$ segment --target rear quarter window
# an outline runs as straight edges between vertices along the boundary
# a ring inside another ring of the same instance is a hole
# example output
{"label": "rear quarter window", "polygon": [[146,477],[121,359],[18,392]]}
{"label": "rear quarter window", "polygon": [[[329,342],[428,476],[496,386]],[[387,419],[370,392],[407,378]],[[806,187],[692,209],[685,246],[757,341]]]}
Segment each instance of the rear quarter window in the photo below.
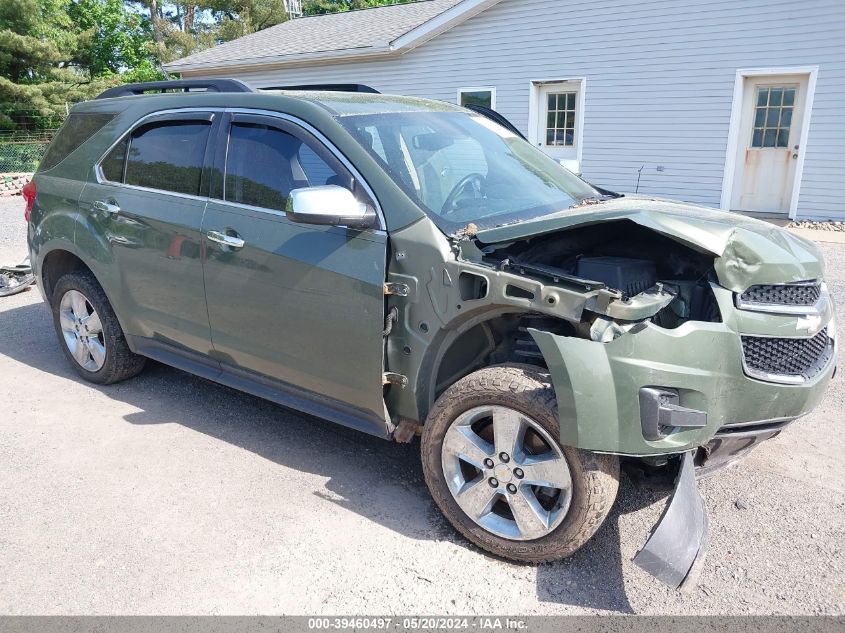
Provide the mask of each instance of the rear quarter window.
{"label": "rear quarter window", "polygon": [[56,166],[114,118],[117,113],[72,113],[68,117],[56,136],[50,144],[38,168],[38,172],[46,171]]}

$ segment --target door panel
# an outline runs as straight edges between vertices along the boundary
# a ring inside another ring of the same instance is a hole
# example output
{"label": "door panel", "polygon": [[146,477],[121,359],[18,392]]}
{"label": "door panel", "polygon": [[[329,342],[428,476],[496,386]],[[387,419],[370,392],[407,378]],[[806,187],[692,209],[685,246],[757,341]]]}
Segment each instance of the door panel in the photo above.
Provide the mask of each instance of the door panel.
{"label": "door panel", "polygon": [[215,357],[223,363],[252,371],[329,397],[383,419],[384,411],[382,400],[383,325],[386,235],[373,231],[360,232],[337,227],[319,227],[292,223],[280,215],[211,200],[205,215],[204,232],[216,231],[241,238],[245,245],[238,249],[208,240],[205,267],[206,291]]}
{"label": "door panel", "polygon": [[788,214],[791,205],[797,160],[802,147],[800,135],[807,89],[807,76],[787,76],[749,77],[745,79],[736,172],[731,208],[746,211]]}
{"label": "door panel", "polygon": [[[129,334],[162,339],[199,351],[210,352],[210,338],[203,286],[200,229],[206,202],[157,192],[140,191],[118,185],[92,183],[85,187],[80,205],[97,232],[108,239],[119,281],[108,293]],[[105,202],[121,209],[113,214],[93,208],[94,202]]]}
{"label": "door panel", "polygon": [[348,411],[334,420],[357,418],[380,435],[387,433],[382,383],[384,308],[383,286],[386,276],[387,235],[379,230],[352,230],[342,227],[299,224],[289,221],[284,211],[291,189],[330,184],[347,187],[363,201],[372,202],[336,156],[312,135],[288,120],[234,112],[223,130],[211,185],[212,196],[203,221],[206,296],[215,358],[233,375],[250,371],[314,395],[311,400],[326,402],[329,409]]}
{"label": "door panel", "polygon": [[212,132],[213,114],[192,112],[160,116],[142,123],[116,145],[100,164],[100,181],[86,184],[80,200],[80,208],[93,232],[108,241],[113,261],[110,266],[118,278],[107,291],[121,319],[127,334],[157,339],[203,353],[211,352],[211,342],[204,296],[200,230],[207,199],[199,194],[208,186],[202,183],[207,141]]}

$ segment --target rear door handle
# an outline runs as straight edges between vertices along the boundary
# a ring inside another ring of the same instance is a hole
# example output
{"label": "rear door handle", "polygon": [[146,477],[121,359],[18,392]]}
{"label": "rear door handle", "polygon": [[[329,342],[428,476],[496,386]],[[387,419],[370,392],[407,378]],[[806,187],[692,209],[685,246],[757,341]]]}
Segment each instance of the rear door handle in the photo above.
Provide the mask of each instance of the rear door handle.
{"label": "rear door handle", "polygon": [[209,231],[207,234],[207,238],[211,241],[227,246],[238,249],[243,247],[245,245],[245,241],[238,237],[232,236],[216,231]]}
{"label": "rear door handle", "polygon": [[100,200],[95,200],[92,205],[94,210],[104,213],[108,215],[117,215],[121,210],[119,206],[111,202],[104,201]]}

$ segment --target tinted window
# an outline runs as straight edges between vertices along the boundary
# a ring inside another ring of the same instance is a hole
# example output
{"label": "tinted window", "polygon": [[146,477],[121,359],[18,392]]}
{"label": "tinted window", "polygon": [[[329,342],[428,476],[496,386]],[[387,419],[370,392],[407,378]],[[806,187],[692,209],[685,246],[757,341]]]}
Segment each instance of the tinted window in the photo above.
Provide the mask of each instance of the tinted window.
{"label": "tinted window", "polygon": [[126,151],[128,147],[129,139],[125,138],[121,142],[117,144],[101,163],[101,170],[104,178],[109,181],[119,183],[123,182]]}
{"label": "tinted window", "polygon": [[303,143],[300,148],[298,154],[298,159],[309,185],[316,185],[335,184],[332,178],[337,175],[334,170],[309,146]]}
{"label": "tinted window", "polygon": [[89,138],[103,127],[117,115],[113,113],[75,113],[69,115],[64,124],[50,144],[39,166],[38,171],[44,171],[55,166],[84,143]]}
{"label": "tinted window", "polygon": [[202,169],[205,151],[211,125],[204,121],[170,121],[149,124],[141,127],[134,131],[131,136],[125,174],[125,183],[133,185],[193,195],[199,195]]}
{"label": "tinted window", "polygon": [[328,184],[345,185],[350,186],[327,161],[327,157],[323,149],[309,146],[296,136],[282,130],[265,125],[248,123],[236,123],[231,126],[227,155],[224,200],[277,210],[284,210],[291,189]]}

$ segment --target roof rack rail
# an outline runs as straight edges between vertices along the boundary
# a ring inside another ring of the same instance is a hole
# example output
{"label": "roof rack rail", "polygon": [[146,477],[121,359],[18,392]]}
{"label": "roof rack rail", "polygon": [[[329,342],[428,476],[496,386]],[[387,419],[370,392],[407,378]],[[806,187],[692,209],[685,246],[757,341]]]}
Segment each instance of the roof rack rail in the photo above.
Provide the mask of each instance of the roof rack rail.
{"label": "roof rack rail", "polygon": [[320,84],[298,85],[263,87],[259,90],[303,90],[326,91],[351,92],[377,94],[381,94],[379,91],[367,85],[363,84],[349,83],[351,84]]}
{"label": "roof rack rail", "polygon": [[181,91],[186,92],[203,90],[207,92],[236,92],[240,93],[253,92],[252,88],[240,80],[234,79],[191,79],[187,80],[158,81],[135,83],[118,86],[108,89],[95,98],[102,99],[127,96],[141,95],[147,92],[154,92],[163,93],[169,91]]}

